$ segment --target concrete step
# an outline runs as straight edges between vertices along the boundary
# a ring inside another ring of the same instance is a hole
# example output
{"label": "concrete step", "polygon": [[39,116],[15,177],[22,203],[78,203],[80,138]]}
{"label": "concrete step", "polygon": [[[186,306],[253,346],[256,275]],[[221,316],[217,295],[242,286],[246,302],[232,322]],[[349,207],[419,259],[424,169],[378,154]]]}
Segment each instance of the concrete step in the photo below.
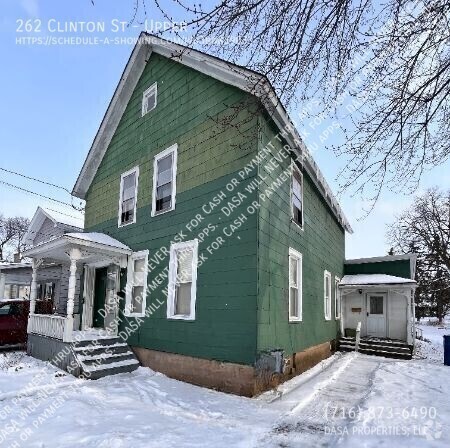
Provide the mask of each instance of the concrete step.
{"label": "concrete step", "polygon": [[400,346],[380,344],[373,344],[366,342],[360,342],[359,347],[361,350],[364,349],[374,350],[374,351],[378,350],[386,352],[401,353],[405,353],[409,354],[411,352],[410,348],[406,345],[407,346]]}
{"label": "concrete step", "polygon": [[360,353],[377,356],[381,356],[390,358],[405,359],[411,359],[413,354],[409,351],[408,353],[404,352],[398,352],[382,350],[378,348],[360,348],[359,351]]}
{"label": "concrete step", "polygon": [[101,338],[93,340],[79,341],[72,344],[72,348],[80,368],[80,377],[88,379],[96,379],[120,373],[131,372],[138,368],[139,362],[136,357],[127,344],[117,337]]}
{"label": "concrete step", "polygon": [[139,363],[136,358],[132,359],[124,360],[98,366],[87,367],[82,369],[81,377],[93,380],[116,374],[133,372],[135,370],[139,367]]}
{"label": "concrete step", "polygon": [[99,355],[93,356],[84,356],[80,355],[78,357],[83,367],[90,367],[98,365],[103,365],[110,364],[121,361],[133,359],[136,359],[134,355],[131,351],[128,351],[123,353]]}
{"label": "concrete step", "polygon": [[121,342],[121,343],[112,344],[108,345],[91,345],[80,347],[74,347],[75,353],[80,354],[85,356],[90,355],[94,356],[95,355],[99,355],[103,353],[123,353],[129,351],[129,348],[127,344]]}
{"label": "concrete step", "polygon": [[373,346],[379,346],[377,345],[385,346],[400,347],[404,347],[409,348],[408,344],[406,342],[387,339],[379,339],[361,338],[361,343],[369,344]]}
{"label": "concrete step", "polygon": [[119,343],[123,343],[123,340],[115,336],[110,336],[112,337],[104,337],[93,339],[89,339],[77,341],[74,341],[72,344],[74,348],[78,348],[83,347],[94,345],[102,345],[100,346],[113,345]]}
{"label": "concrete step", "polygon": [[340,344],[339,346],[339,350],[342,351],[354,351],[355,349],[355,345]]}
{"label": "concrete step", "polygon": [[[358,351],[365,354],[379,356],[389,357],[403,359],[412,359],[412,349],[405,342],[379,339],[361,339],[359,345]],[[341,351],[354,351],[356,343],[355,338],[347,337],[343,337],[339,339],[338,348]]]}

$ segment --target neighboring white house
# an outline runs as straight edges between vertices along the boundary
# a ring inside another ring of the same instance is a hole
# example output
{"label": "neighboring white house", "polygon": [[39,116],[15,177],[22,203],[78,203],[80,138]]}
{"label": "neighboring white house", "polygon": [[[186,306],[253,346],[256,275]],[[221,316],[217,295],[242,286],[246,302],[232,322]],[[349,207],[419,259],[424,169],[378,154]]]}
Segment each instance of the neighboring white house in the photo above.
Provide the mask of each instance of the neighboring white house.
{"label": "neighboring white house", "polygon": [[384,338],[406,342],[410,346],[414,346],[415,328],[414,292],[416,287],[415,276],[416,255],[405,255],[378,257],[345,261],[345,274],[339,285],[341,312],[341,333],[345,335],[355,330],[361,322],[361,337]]}

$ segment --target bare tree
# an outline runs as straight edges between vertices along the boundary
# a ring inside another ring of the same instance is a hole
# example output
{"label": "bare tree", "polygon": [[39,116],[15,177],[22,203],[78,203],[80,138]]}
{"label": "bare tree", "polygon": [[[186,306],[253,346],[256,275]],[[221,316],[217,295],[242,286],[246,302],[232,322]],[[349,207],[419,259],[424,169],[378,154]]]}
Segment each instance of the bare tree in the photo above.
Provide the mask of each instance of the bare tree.
{"label": "bare tree", "polygon": [[418,257],[417,274],[418,287],[416,300],[435,309],[436,314],[440,322],[450,310],[450,191],[443,192],[436,188],[426,191],[423,195],[416,197],[412,206],[400,215],[390,227],[387,234],[388,240],[397,252],[405,253],[412,252],[417,253]]}
{"label": "bare tree", "polygon": [[6,261],[9,253],[7,255],[7,249],[14,251],[20,252],[24,249],[23,238],[29,226],[30,222],[28,218],[20,217],[12,217],[6,218],[0,214],[0,261]]}
{"label": "bare tree", "polygon": [[[340,179],[344,188],[354,189],[376,200],[385,185],[400,190],[415,188],[423,172],[446,161],[450,155],[450,0],[387,0],[381,3],[375,0],[218,0],[209,7],[180,0],[163,1],[153,0],[154,4],[168,21],[176,11],[186,21],[188,33],[176,33],[184,42],[260,72],[268,78],[285,105],[301,107],[300,126],[308,118],[328,118],[341,124],[345,142],[339,146],[329,139],[308,142],[333,149],[338,153],[347,155],[349,163]],[[133,21],[138,10],[145,11],[145,0],[135,0]]]}

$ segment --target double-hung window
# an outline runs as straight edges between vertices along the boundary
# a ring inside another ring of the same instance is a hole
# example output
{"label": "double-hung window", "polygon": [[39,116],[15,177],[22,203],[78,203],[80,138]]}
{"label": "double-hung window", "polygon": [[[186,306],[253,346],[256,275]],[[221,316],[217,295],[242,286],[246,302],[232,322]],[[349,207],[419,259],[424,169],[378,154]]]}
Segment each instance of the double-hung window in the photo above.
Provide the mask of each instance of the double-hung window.
{"label": "double-hung window", "polygon": [[119,227],[134,223],[136,222],[136,217],[137,195],[138,187],[139,167],[136,167],[122,174],[121,179],[120,188],[119,211],[118,223]]}
{"label": "double-hung window", "polygon": [[340,319],[341,313],[341,299],[339,290],[338,286],[341,279],[335,276],[334,284],[335,290],[334,288],[335,314],[335,319]]}
{"label": "double-hung window", "polygon": [[327,320],[331,320],[331,273],[327,271],[324,271],[324,311],[325,319]]}
{"label": "double-hung window", "polygon": [[154,216],[175,209],[176,185],[177,151],[177,146],[176,144],[155,156],[154,163],[153,188],[152,207],[152,216]]}
{"label": "double-hung window", "polygon": [[133,253],[129,260],[127,272],[126,302],[125,307],[125,315],[133,317],[141,317],[145,315],[146,303],[147,278],[148,272],[148,250]]}
{"label": "double-hung window", "polygon": [[303,229],[303,179],[302,175],[296,165],[293,162],[292,167],[291,194],[291,198],[292,218],[295,223]]}
{"label": "double-hung window", "polygon": [[302,254],[291,248],[289,250],[289,321],[302,321]]}
{"label": "double-hung window", "polygon": [[157,84],[155,81],[155,83],[151,85],[148,89],[143,92],[142,105],[142,116],[143,116],[152,110],[156,108],[157,102]]}
{"label": "double-hung window", "polygon": [[195,320],[195,315],[197,270],[198,256],[198,240],[172,244],[170,250],[169,273],[168,298],[167,309],[167,317],[173,319]]}

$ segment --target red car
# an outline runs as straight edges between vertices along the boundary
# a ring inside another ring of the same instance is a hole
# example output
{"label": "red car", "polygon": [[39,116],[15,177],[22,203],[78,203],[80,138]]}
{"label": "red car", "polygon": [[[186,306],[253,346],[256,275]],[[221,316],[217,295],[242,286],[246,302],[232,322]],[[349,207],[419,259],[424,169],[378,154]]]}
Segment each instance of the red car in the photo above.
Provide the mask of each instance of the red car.
{"label": "red car", "polygon": [[29,301],[18,299],[16,300],[10,300],[0,301],[0,348],[3,347],[3,348],[12,346],[16,347],[25,345],[27,338],[27,326],[29,311]]}

